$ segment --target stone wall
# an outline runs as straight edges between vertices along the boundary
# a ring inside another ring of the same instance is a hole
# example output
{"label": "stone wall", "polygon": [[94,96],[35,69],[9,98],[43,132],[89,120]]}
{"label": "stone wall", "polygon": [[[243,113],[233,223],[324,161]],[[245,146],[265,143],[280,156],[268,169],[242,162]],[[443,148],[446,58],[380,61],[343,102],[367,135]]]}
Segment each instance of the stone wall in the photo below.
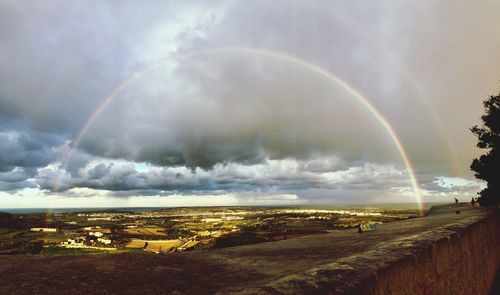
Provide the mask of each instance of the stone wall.
{"label": "stone wall", "polygon": [[464,228],[457,224],[455,228],[449,228],[453,233],[433,241],[428,242],[416,248],[413,255],[406,256],[377,271],[375,276],[354,288],[346,291],[344,294],[437,294],[489,294],[500,266],[500,215],[498,210],[490,212],[487,217],[477,222],[468,225]]}
{"label": "stone wall", "polygon": [[[437,294],[470,295],[491,294],[491,288],[500,269],[500,210],[492,210],[478,209],[466,204],[449,204],[431,208],[429,215],[420,220],[421,224],[415,234],[393,237],[369,250],[340,258],[327,264],[320,265],[303,273],[296,273],[268,283],[262,288],[246,290],[246,294],[329,294],[344,295],[349,294],[388,295],[423,294],[428,295]],[[439,223],[441,220],[443,225],[429,227],[428,224]],[[392,224],[404,227],[404,222]],[[380,231],[391,231],[387,228]]]}

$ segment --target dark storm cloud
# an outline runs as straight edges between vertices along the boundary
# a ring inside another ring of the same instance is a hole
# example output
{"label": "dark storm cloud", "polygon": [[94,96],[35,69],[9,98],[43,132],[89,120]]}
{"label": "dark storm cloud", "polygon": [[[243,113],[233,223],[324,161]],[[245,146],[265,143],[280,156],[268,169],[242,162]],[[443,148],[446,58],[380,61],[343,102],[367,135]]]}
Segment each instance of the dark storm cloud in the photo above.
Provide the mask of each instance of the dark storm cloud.
{"label": "dark storm cloud", "polygon": [[0,172],[0,181],[7,182],[21,182],[33,177],[33,176],[37,174],[35,169],[20,169],[16,168],[9,171]]}
{"label": "dark storm cloud", "polygon": [[[372,192],[408,186],[407,177],[397,173],[405,168],[396,148],[384,128],[352,95],[309,69],[275,58],[246,53],[205,53],[176,59],[145,74],[116,97],[90,126],[64,170],[59,171],[46,165],[58,163],[68,150],[68,145],[105,97],[123,81],[156,60],[217,47],[244,47],[287,52],[335,73],[366,95],[394,127],[416,168],[421,183],[431,191],[450,190],[435,183],[436,177],[455,175],[448,156],[454,148],[465,171],[476,150],[467,128],[477,123],[481,110],[480,100],[498,90],[500,39],[495,38],[500,24],[492,2],[448,1],[435,2],[339,1],[164,2],[141,4],[134,1],[98,1],[70,3],[63,1],[1,1],[0,10],[0,171],[7,180],[19,177],[19,181],[2,181],[2,187],[32,187],[34,178],[41,189],[51,191],[59,181],[61,190],[84,187],[115,191],[153,192],[187,190],[199,191],[242,190],[277,187],[286,191],[326,188],[348,196],[364,191],[367,199]],[[261,168],[276,160],[294,159],[300,167],[290,173],[276,172],[276,168]],[[444,130],[440,132],[419,96],[429,100]],[[148,172],[138,169],[132,162],[146,162],[158,166]],[[27,168],[44,168],[24,180],[18,175]],[[443,132],[451,139],[447,148]],[[109,164],[114,160],[130,163]]]}
{"label": "dark storm cloud", "polygon": [[0,190],[9,191],[14,191],[19,189],[28,188],[35,188],[38,186],[32,178],[37,174],[36,169],[24,168],[14,168],[10,170],[0,171]]}
{"label": "dark storm cloud", "polygon": [[[152,194],[160,194],[165,191],[169,193],[176,192],[202,192],[206,193],[212,191],[238,192],[275,189],[287,191],[299,191],[305,188],[314,188],[356,190],[367,189],[380,191],[394,186],[405,187],[409,182],[408,176],[404,173],[391,166],[368,164],[346,168],[341,168],[346,165],[337,159],[328,159],[322,158],[314,160],[300,161],[294,159],[274,160],[266,160],[263,164],[243,165],[234,163],[226,164],[216,164],[212,170],[208,171],[198,168],[194,170],[184,167],[171,168],[151,167],[146,170],[139,170],[130,163],[107,163],[91,164],[80,170],[78,175],[72,177],[62,171],[55,171],[51,169],[42,169],[36,179],[42,189],[53,190],[57,180],[59,189],[65,190],[75,188],[84,188],[101,189],[113,191],[129,191],[129,194],[135,194],[139,191],[148,191]],[[330,166],[333,171],[318,171],[319,162],[336,163]]]}
{"label": "dark storm cloud", "polygon": [[175,41],[176,34],[168,38],[158,35],[159,40],[147,34],[166,24],[172,23],[171,27],[192,11],[196,14],[203,7],[195,4],[178,5],[174,3],[154,4],[141,6],[140,13],[133,1],[109,2],[68,3],[63,1],[53,1],[33,3],[26,1],[2,1],[0,12],[1,25],[0,32],[2,39],[0,46],[0,107],[9,109],[9,113],[15,112],[29,123],[32,128],[44,131],[74,133],[96,106],[100,98],[127,75],[130,70],[152,58],[143,46],[151,41]]}
{"label": "dark storm cloud", "polygon": [[[400,160],[393,144],[383,130],[365,112],[358,104],[337,88],[302,68],[264,57],[237,55],[217,56],[209,60],[194,58],[186,65],[180,65],[172,69],[161,70],[131,86],[130,91],[115,99],[101,115],[83,139],[81,147],[93,154],[136,161],[145,161],[160,165],[186,165],[190,167],[210,168],[217,163],[234,162],[249,164],[261,162],[267,157],[274,159],[290,157],[305,158],[324,153],[341,152],[352,160],[369,159]],[[159,93],[144,96],[150,88],[159,89]],[[371,150],[363,146],[365,141],[371,141]],[[169,87],[162,88],[166,80]],[[351,120],[356,120],[356,124],[349,124]]]}
{"label": "dark storm cloud", "polygon": [[61,153],[61,149],[59,148],[63,143],[62,138],[56,134],[40,133],[15,130],[4,130],[0,127],[0,169],[4,170],[16,167],[34,168],[39,167],[43,167],[57,160]]}
{"label": "dark storm cloud", "polygon": [[[239,54],[213,54],[205,56],[183,59],[176,65],[150,73],[125,91],[108,109],[85,138],[82,147],[94,154],[154,163],[160,165],[184,165],[207,168],[224,161],[255,163],[265,158],[307,157],[316,152],[343,153],[352,160],[401,161],[382,126],[340,88],[336,88],[306,70],[271,58]],[[444,108],[436,110],[448,136],[471,144],[467,147],[447,142],[423,105],[419,95],[442,107],[447,96],[441,92],[425,88],[433,72],[419,73],[419,66],[411,76],[403,75],[417,63],[410,54],[414,42],[426,42],[410,38],[412,30],[421,26],[413,11],[397,5],[315,4],[289,4],[287,10],[279,10],[280,4],[257,5],[241,4],[230,7],[222,19],[207,28],[206,33],[199,37],[178,40],[179,48],[188,51],[229,45],[285,51],[315,62],[337,73],[369,96],[370,100],[386,115],[400,136],[419,172],[430,169],[451,175],[458,172],[452,171],[449,155],[454,156],[445,143],[456,149],[465,171],[474,148],[464,122],[473,123],[474,116],[468,121]],[[440,50],[456,56],[455,44],[448,43],[446,35],[453,32],[431,5],[416,6],[418,11],[429,16],[425,23],[434,23],[439,29],[429,36],[441,46]],[[460,109],[477,110],[481,107],[472,94],[455,96]],[[476,50],[490,50],[468,44],[466,38],[459,38],[461,53],[468,52],[476,57]],[[493,20],[486,16],[484,29],[490,31],[495,29]],[[468,18],[456,25],[470,34]],[[427,91],[417,94],[415,80]],[[446,77],[453,81],[456,71],[436,78]],[[484,70],[491,71],[494,67],[489,63]],[[467,7],[466,3],[458,3],[458,7]],[[443,89],[451,82],[443,82]],[[493,43],[489,47],[499,47]]]}
{"label": "dark storm cloud", "polygon": [[0,189],[1,191],[12,192],[28,188],[36,188],[38,187],[36,183],[37,182],[31,181],[9,182],[6,182],[0,181]]}

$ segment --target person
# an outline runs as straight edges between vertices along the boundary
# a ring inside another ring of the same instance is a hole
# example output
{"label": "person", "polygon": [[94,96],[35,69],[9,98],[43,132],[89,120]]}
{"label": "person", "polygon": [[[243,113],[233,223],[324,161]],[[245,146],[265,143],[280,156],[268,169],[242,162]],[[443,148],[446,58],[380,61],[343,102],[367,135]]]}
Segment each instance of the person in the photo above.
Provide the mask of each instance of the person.
{"label": "person", "polygon": [[457,198],[453,198],[455,199],[455,204],[459,203],[458,202],[458,199]]}
{"label": "person", "polygon": [[474,206],[475,204],[475,200],[473,196],[471,200],[471,205]]}

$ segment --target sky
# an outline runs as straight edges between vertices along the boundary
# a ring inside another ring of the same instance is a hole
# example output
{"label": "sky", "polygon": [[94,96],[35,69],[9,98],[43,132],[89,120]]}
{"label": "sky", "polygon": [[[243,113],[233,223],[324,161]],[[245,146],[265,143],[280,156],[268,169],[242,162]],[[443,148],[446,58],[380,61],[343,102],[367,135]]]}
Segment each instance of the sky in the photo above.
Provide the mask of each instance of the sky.
{"label": "sky", "polygon": [[484,100],[500,91],[500,0],[466,1],[224,1],[40,1],[0,0],[0,208],[237,205],[290,205],[433,202],[469,200],[484,186],[469,170],[472,159],[481,153],[469,128],[480,123]]}

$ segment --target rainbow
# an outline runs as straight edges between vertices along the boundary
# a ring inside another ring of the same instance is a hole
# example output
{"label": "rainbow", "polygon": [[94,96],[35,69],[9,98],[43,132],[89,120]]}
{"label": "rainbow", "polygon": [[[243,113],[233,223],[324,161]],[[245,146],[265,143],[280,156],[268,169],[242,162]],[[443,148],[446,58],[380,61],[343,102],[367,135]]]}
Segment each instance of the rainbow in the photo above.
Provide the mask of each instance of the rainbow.
{"label": "rainbow", "polygon": [[452,138],[445,128],[436,110],[429,101],[424,94],[423,88],[411,72],[406,66],[401,66],[404,75],[411,83],[418,95],[417,96],[431,118],[438,132],[446,150],[446,154],[449,160],[451,168],[455,175],[462,178],[465,174]]}
{"label": "rainbow", "polygon": [[[141,70],[137,72],[113,89],[108,95],[103,98],[101,102],[76,135],[68,152],[64,155],[59,169],[65,169],[71,159],[75,150],[90,127],[106,107],[123,91],[130,85],[143,77],[152,70],[162,66],[174,60],[184,59],[192,57],[211,54],[232,53],[247,54],[268,57],[287,62],[294,65],[304,68],[322,77],[331,83],[339,86],[359,102],[376,120],[382,126],[389,136],[396,147],[408,171],[413,191],[420,209],[422,212],[423,208],[422,196],[413,166],[401,142],[394,129],[384,117],[369,100],[369,99],[345,81],[320,66],[292,55],[282,52],[260,49],[240,47],[217,47],[198,51],[190,52],[172,57],[166,58],[150,64]],[[54,188],[55,191],[59,190],[60,181],[56,180]]]}
{"label": "rainbow", "polygon": [[352,26],[351,23],[352,20],[344,15],[335,10],[329,11],[329,16],[333,16],[344,29],[350,33],[354,33],[363,42],[369,41],[371,47],[378,48],[386,54],[386,56],[392,59],[402,71],[402,75],[411,85],[417,94],[416,97],[425,109],[437,130],[440,136],[439,138],[443,143],[446,150],[446,155],[449,161],[450,167],[456,176],[463,177],[465,174],[462,164],[460,160],[453,140],[449,133],[444,126],[438,113],[424,93],[423,88],[413,73],[405,63],[399,58],[397,53],[392,50],[385,42],[380,42],[380,39],[376,38],[376,35],[367,33],[366,31],[362,30],[362,26]]}

